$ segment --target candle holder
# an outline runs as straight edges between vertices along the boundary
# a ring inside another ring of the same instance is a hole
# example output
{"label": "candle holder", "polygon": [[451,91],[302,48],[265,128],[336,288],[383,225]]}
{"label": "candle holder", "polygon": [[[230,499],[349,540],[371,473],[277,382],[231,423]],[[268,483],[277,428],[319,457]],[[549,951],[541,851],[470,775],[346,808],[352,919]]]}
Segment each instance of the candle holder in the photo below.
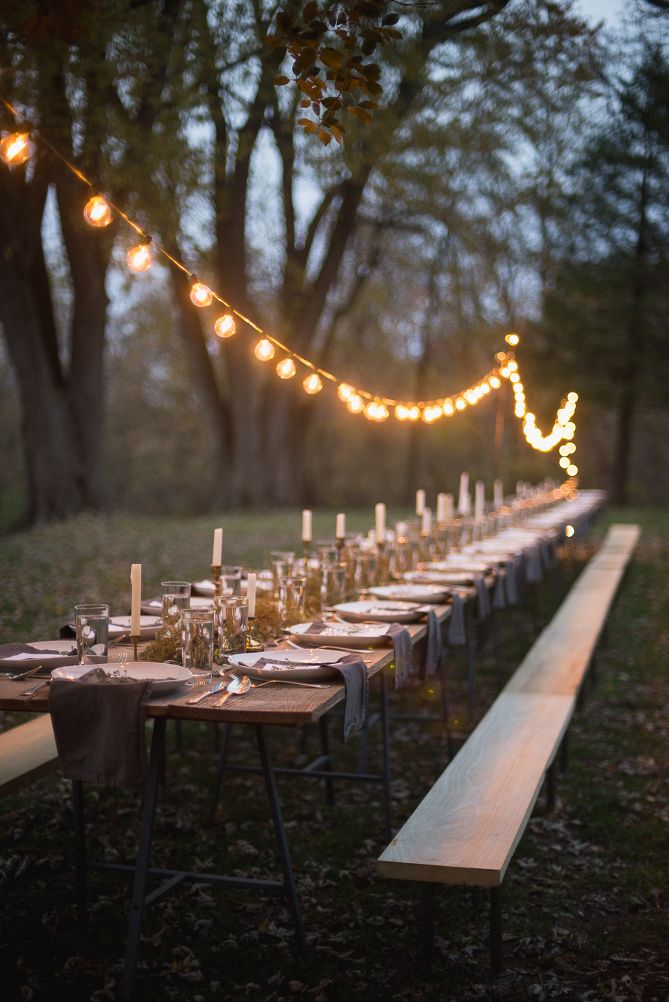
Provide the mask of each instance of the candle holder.
{"label": "candle holder", "polygon": [[303,557],[305,561],[309,561],[311,554],[311,540],[303,540]]}
{"label": "candle holder", "polygon": [[212,576],[215,588],[215,597],[221,597],[223,592],[221,576],[222,570],[222,565],[217,565],[212,563],[211,568]]}
{"label": "candle holder", "polygon": [[140,636],[131,634],[130,641],[133,647],[133,659],[136,663],[138,660],[138,644],[140,641]]}
{"label": "candle holder", "polygon": [[344,562],[344,558],[345,540],[343,537],[336,537],[335,544],[337,552],[338,562]]}

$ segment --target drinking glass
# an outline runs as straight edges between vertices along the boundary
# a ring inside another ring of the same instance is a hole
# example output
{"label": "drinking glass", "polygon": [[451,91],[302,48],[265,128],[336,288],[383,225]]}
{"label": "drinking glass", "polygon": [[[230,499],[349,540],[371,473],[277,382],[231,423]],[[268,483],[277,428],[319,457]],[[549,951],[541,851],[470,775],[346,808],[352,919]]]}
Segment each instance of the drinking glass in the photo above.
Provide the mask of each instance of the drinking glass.
{"label": "drinking glass", "polygon": [[74,607],[77,656],[77,663],[83,665],[93,663],[91,657],[108,657],[109,606],[105,604],[81,604]]}
{"label": "drinking glass", "polygon": [[210,610],[188,608],[181,612],[180,623],[182,662],[183,667],[190,669],[193,674],[212,673],[213,665],[214,633],[214,612]]}
{"label": "drinking glass", "polygon": [[180,581],[162,581],[161,585],[162,593],[162,615],[163,629],[175,630],[178,626],[180,615],[184,609],[188,609],[190,604],[191,586],[190,582]]}
{"label": "drinking glass", "polygon": [[302,576],[288,576],[280,579],[278,583],[277,603],[279,620],[281,627],[297,622],[304,619],[305,605],[306,577]]}
{"label": "drinking glass", "polygon": [[231,596],[236,597],[241,596],[241,574],[242,570],[241,566],[223,566],[221,569],[221,581],[224,596]]}
{"label": "drinking glass", "polygon": [[273,590],[275,598],[278,598],[279,588],[279,583],[284,579],[292,575],[293,561],[280,558],[276,558],[271,561],[272,568]]}
{"label": "drinking glass", "polygon": [[324,612],[333,606],[345,600],[346,588],[346,565],[338,563],[328,563],[321,566],[321,611]]}
{"label": "drinking glass", "polygon": [[215,609],[216,644],[218,658],[230,654],[241,653],[245,652],[248,623],[248,603],[246,597],[217,596],[214,603]]}
{"label": "drinking glass", "polygon": [[362,551],[355,556],[353,579],[354,589],[356,593],[356,598],[360,592],[364,592],[375,583],[377,563],[377,557],[376,553]]}

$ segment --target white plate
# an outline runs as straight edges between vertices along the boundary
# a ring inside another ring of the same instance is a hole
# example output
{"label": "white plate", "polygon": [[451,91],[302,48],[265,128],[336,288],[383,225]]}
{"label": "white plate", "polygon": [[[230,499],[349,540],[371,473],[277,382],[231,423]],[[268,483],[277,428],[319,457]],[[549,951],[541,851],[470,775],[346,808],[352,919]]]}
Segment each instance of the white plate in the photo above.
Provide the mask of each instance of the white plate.
{"label": "white plate", "polygon": [[[73,665],[77,663],[76,648],[76,640],[72,639],[30,642],[30,646],[34,647],[38,651],[58,651],[54,654],[32,653],[28,652],[15,655],[12,657],[0,659],[0,667],[19,669],[25,667],[27,671],[33,661],[56,668],[65,665]],[[107,658],[101,657],[99,661],[104,662]],[[69,654],[73,649],[75,654]]]}
{"label": "white plate", "polygon": [[[342,659],[346,655],[328,651],[314,650],[296,650],[274,650],[244,654],[231,655],[228,660],[236,667],[240,668],[252,678],[273,679],[289,679],[310,681],[328,679],[338,676],[338,672],[332,668],[333,664]],[[265,667],[255,668],[255,663],[261,658],[270,661],[276,660],[276,667]],[[289,662],[284,667],[283,662]]]}
{"label": "white plate", "polygon": [[492,561],[485,561],[471,557],[461,556],[457,560],[453,559],[452,560],[432,562],[424,566],[424,570],[434,572],[438,571],[446,573],[459,573],[466,572],[479,575],[485,573],[491,569]]}
{"label": "white plate", "polygon": [[425,584],[398,584],[383,586],[376,586],[369,589],[370,593],[380,598],[394,600],[407,600],[422,603],[426,602],[438,604],[446,602],[448,590],[442,587]]}
{"label": "white plate", "polygon": [[[162,621],[160,617],[155,615],[140,615],[140,636],[147,639],[154,637],[157,631],[162,626]],[[112,639],[116,636],[129,633],[131,625],[131,616],[115,616],[110,618],[110,624],[109,635]]]}
{"label": "white plate", "polygon": [[456,586],[459,585],[470,585],[473,581],[473,574],[469,571],[445,571],[426,570],[422,571],[408,572],[403,575],[404,580],[415,583]]}
{"label": "white plate", "polygon": [[[154,618],[162,613],[162,600],[157,598],[156,599],[143,601],[141,605],[141,609],[143,613],[150,614]],[[194,609],[209,609],[213,608],[213,598],[191,596],[190,601],[190,607]]]}
{"label": "white plate", "polygon": [[367,624],[361,625],[350,623],[344,624],[327,622],[327,628],[321,632],[310,632],[311,623],[302,623],[289,627],[290,634],[301,642],[317,646],[325,644],[335,644],[341,647],[349,647],[353,649],[362,649],[372,646],[382,645],[387,639],[388,626],[379,624]]}
{"label": "white plate", "polygon": [[410,602],[376,600],[378,601],[355,601],[343,603],[334,606],[334,611],[343,618],[356,622],[371,620],[382,622],[415,622],[420,620],[425,613],[425,609],[418,604]]}
{"label": "white plate", "polygon": [[[193,676],[190,670],[181,666],[168,664],[147,662],[132,662],[125,664],[106,664],[100,665],[108,675],[125,674],[138,681],[150,681],[152,693],[167,693],[181,686]],[[92,669],[90,665],[75,665],[70,667],[62,667],[55,669],[52,673],[52,678],[75,681]]]}

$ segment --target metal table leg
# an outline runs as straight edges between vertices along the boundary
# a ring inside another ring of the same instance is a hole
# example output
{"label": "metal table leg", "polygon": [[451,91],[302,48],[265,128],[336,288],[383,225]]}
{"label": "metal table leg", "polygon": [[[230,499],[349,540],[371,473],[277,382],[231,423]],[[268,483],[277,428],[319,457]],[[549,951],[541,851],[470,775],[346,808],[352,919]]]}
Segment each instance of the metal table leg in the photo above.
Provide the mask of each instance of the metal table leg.
{"label": "metal table leg", "polygon": [[[332,769],[331,755],[328,730],[326,717],[324,716],[319,719],[318,723],[321,746],[321,754],[326,761],[325,768],[329,773]],[[325,782],[326,798],[328,805],[334,805],[335,801],[334,790],[334,784],[332,778],[326,777]]]}
{"label": "metal table leg", "polygon": [[124,1002],[129,1002],[135,997],[136,973],[140,941],[141,925],[145,903],[153,830],[161,771],[165,748],[166,718],[155,718],[148,771],[145,785],[138,851],[133,884],[124,970],[121,995]]}
{"label": "metal table leg", "polygon": [[391,795],[390,737],[389,732],[389,714],[386,672],[382,670],[379,674],[380,678],[380,703],[382,738],[382,766],[383,788],[384,816],[387,841],[392,838]]}
{"label": "metal table leg", "polygon": [[87,861],[85,831],[83,785],[81,781],[72,780],[72,795],[74,830],[75,866],[75,881],[77,916],[78,925],[83,931],[87,926]]}
{"label": "metal table leg", "polygon": [[281,807],[274,773],[265,739],[264,729],[262,725],[256,725],[255,730],[264,779],[270,806],[279,859],[283,875],[284,889],[292,915],[298,949],[302,955],[306,955],[306,942],[301,913],[299,905]]}
{"label": "metal table leg", "polygon": [[222,723],[222,737],[212,795],[208,819],[209,823],[213,823],[216,813],[218,803],[220,796],[225,768],[231,728],[232,725],[228,723]]}

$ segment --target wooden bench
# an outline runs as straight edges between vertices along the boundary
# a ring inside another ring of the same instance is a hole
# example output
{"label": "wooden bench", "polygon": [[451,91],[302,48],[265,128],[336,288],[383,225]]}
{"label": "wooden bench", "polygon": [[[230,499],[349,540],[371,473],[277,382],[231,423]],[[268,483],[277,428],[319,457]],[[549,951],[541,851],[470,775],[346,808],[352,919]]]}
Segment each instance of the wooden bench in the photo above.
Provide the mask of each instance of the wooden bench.
{"label": "wooden bench", "polygon": [[553,618],[472,734],[377,861],[378,872],[385,877],[423,882],[423,931],[426,953],[432,953],[435,883],[489,887],[491,910],[491,959],[493,974],[501,970],[502,950],[501,886],[506,870],[530,817],[543,782],[547,779],[549,808],[554,798],[554,763],[572,717],[579,692],[624,571],[639,538],[637,526],[613,526],[601,548],[582,573]]}
{"label": "wooden bench", "polygon": [[27,722],[0,733],[0,798],[16,792],[47,773],[55,770],[58,759],[50,715],[45,713]]}

